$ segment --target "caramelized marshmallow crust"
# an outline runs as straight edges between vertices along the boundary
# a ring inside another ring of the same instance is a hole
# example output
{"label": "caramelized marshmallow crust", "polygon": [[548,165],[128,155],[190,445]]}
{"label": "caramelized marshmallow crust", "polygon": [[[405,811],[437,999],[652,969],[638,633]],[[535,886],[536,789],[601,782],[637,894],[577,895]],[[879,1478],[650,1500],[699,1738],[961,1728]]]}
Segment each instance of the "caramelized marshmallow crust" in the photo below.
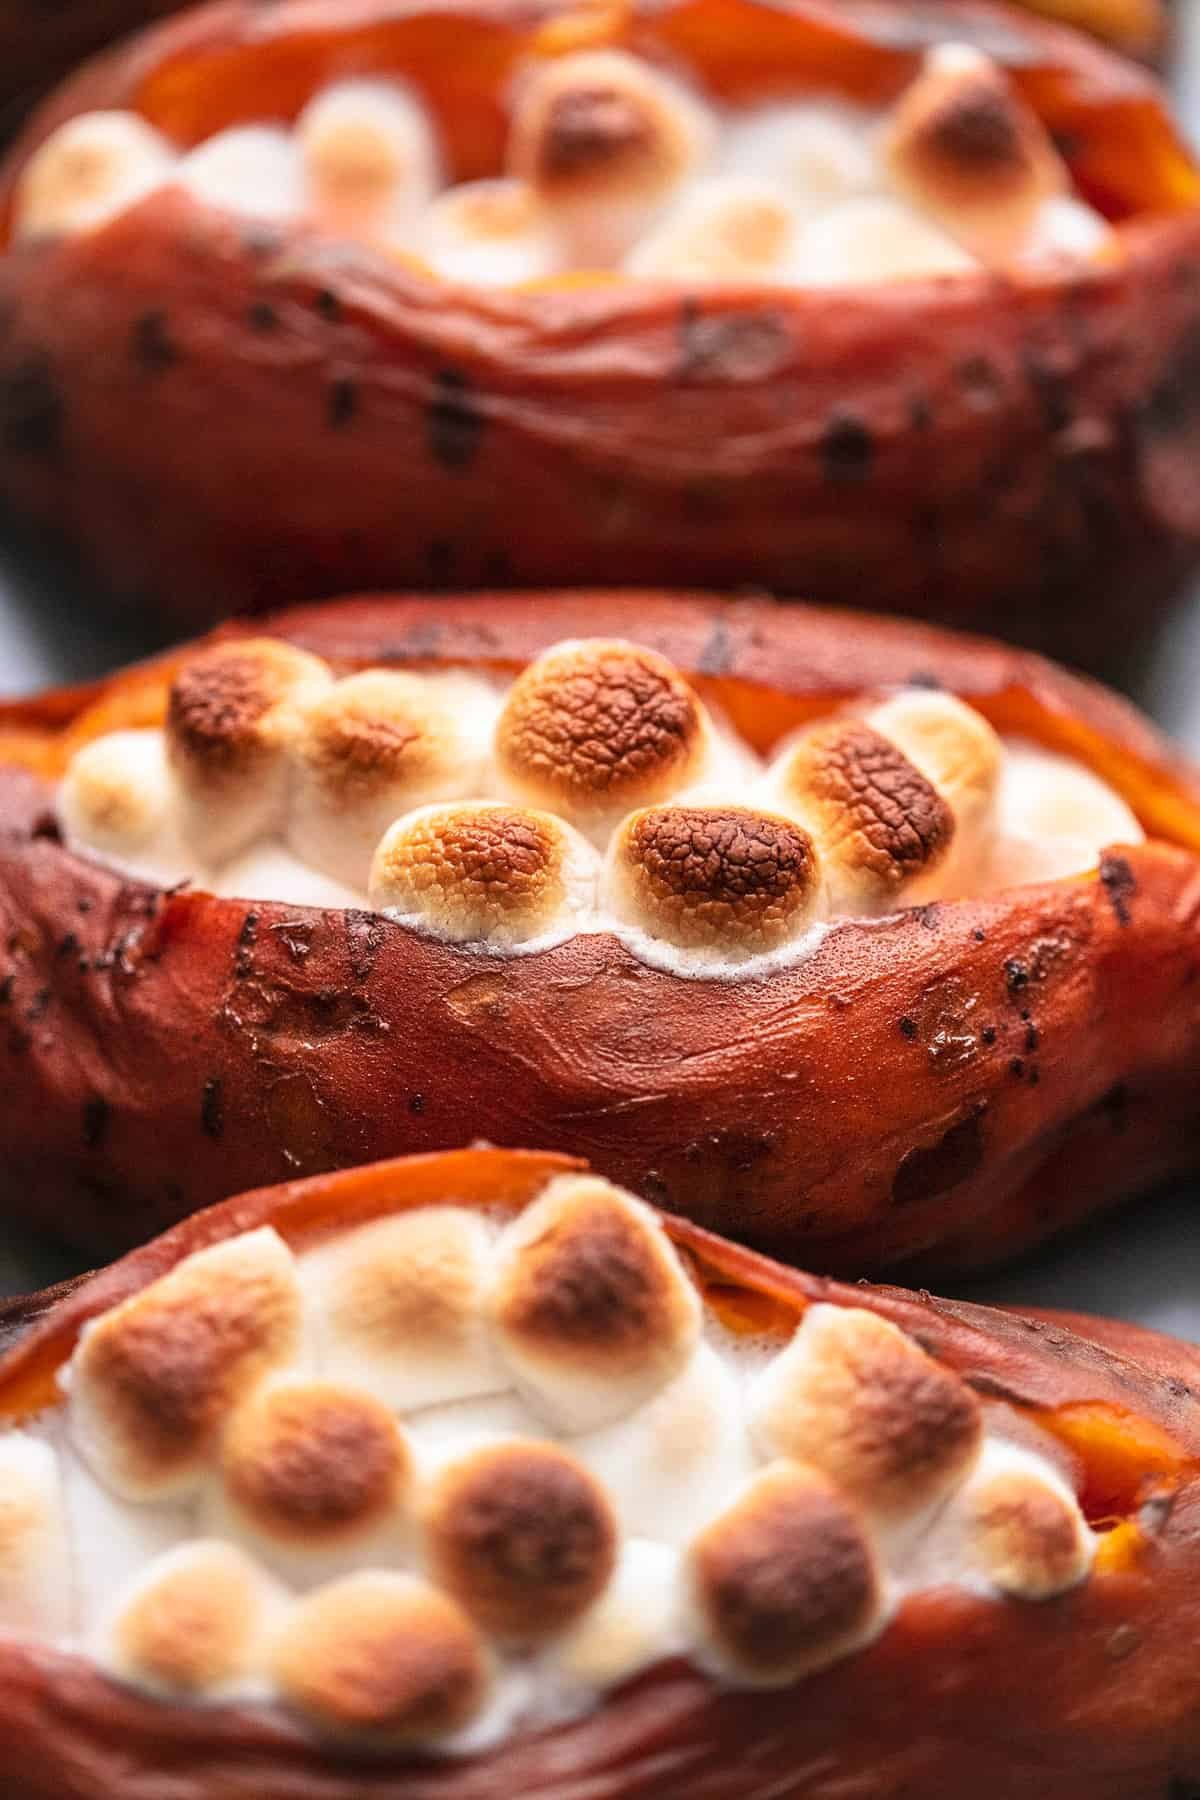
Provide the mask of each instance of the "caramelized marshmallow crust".
{"label": "caramelized marshmallow crust", "polygon": [[1015,740],[1002,741],[982,715],[947,693],[915,688],[869,697],[781,742],[765,765],[662,656],[627,640],[577,640],[548,648],[506,687],[475,673],[368,670],[339,679],[317,658],[263,639],[207,647],[177,673],[163,730],[115,731],[80,748],[59,787],[59,819],[71,844],[166,884],[188,878],[222,895],[295,904],[373,906],[414,931],[499,952],[534,952],[583,931],[615,931],[642,959],[687,975],[727,977],[805,954],[824,922],[1088,871],[1108,844],[1137,842],[1143,834],[1123,800],[1081,765]]}
{"label": "caramelized marshmallow crust", "polygon": [[440,187],[440,150],[425,105],[397,81],[345,79],[313,95],[290,132],[269,123],[232,126],[181,157],[133,113],[91,113],[64,124],[34,152],[20,180],[15,204],[18,236],[92,231],[157,187],[176,182],[209,205],[253,217],[304,220],[333,235],[354,237],[452,282],[505,286],[543,282],[575,272],[618,272],[628,279],[818,287],[944,277],[989,267],[1015,272],[1062,259],[1084,262],[1117,256],[1120,240],[1104,218],[1072,193],[1068,170],[1041,123],[996,64],[978,50],[951,43],[932,51],[912,85],[886,111],[872,113],[819,93],[732,112],[709,102],[680,74],[622,50],[592,48],[542,59],[519,73],[511,89],[505,166],[459,186]]}
{"label": "caramelized marshmallow crust", "polygon": [[64,1402],[0,1436],[0,1630],[78,1651],[126,1685],[184,1704],[247,1700],[282,1708],[312,1731],[375,1745],[469,1750],[597,1705],[606,1690],[653,1663],[683,1655],[721,1684],[771,1688],[799,1681],[875,1639],[910,1592],[958,1584],[999,1605],[1042,1601],[1087,1579],[1094,1538],[1053,1460],[988,1428],[972,1390],[895,1326],[862,1309],[812,1302],[793,1335],[738,1336],[716,1318],[655,1214],[594,1176],[558,1175],[514,1218],[439,1203],[342,1229],[295,1253],[268,1227],[202,1249],[86,1327],[60,1377]]}

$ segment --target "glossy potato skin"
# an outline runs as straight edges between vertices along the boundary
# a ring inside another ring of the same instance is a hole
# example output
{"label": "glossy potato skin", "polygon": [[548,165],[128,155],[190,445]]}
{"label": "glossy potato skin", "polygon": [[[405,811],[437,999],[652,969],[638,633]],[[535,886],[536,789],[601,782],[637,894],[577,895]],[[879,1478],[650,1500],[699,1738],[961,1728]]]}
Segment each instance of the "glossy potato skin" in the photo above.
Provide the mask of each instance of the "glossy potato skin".
{"label": "glossy potato skin", "polygon": [[[770,1264],[680,1221],[666,1223],[704,1282],[786,1324],[814,1299],[876,1310],[914,1334],[993,1405],[1063,1439],[1084,1504],[1123,1520],[1083,1588],[1047,1604],[999,1604],[947,1589],[908,1600],[878,1642],[797,1688],[769,1694],[721,1691],[682,1661],[659,1666],[616,1692],[584,1719],[467,1761],[349,1760],[314,1742],[278,1715],[241,1708],[174,1709],[117,1687],[78,1659],[9,1642],[0,1648],[0,1742],[13,1772],[12,1800],[158,1800],[167,1789],[179,1800],[507,1800],[516,1793],[543,1800],[765,1800],[940,1800],[969,1793],[989,1800],[1182,1800],[1200,1777],[1200,1681],[1193,1649],[1200,1624],[1200,1412],[1195,1351],[1152,1334],[1103,1324],[1103,1345],[1078,1329],[890,1289],[842,1286]],[[53,1397],[54,1374],[86,1319],[144,1285],[192,1249],[267,1222],[300,1248],[307,1232],[425,1200],[521,1204],[565,1159],[479,1150],[350,1171],[244,1197],[193,1219],[94,1278],[29,1302],[30,1324],[10,1315],[0,1359],[0,1407],[12,1418]],[[1083,1413],[1122,1479],[1108,1503],[1097,1496],[1098,1456],[1070,1426]]]}
{"label": "glossy potato skin", "polygon": [[940,681],[976,702],[999,725],[1080,755],[1127,793],[1155,840],[1106,854],[1100,875],[904,912],[881,924],[836,926],[807,959],[760,982],[688,981],[646,967],[609,934],[585,935],[534,956],[506,958],[422,939],[376,914],[237,903],[196,892],[162,893],[66,850],[54,837],[45,782],[74,742],[114,725],[160,718],[171,658],[103,685],[0,710],[0,1123],[3,1206],[95,1252],[126,1245],[215,1199],[251,1185],[389,1154],[441,1149],[474,1137],[566,1149],[670,1209],[780,1255],[854,1273],[914,1262],[944,1270],[989,1265],[1200,1159],[1195,1093],[1200,1071],[1200,799],[1195,778],[1136,714],[1110,695],[1031,656],[897,622],[688,596],[586,594],[354,600],[279,616],[268,627],[346,668],[365,663],[475,662],[514,670],[547,644],[574,635],[630,635],[667,653],[759,746],[862,689],[910,678]]}
{"label": "glossy potato skin", "polygon": [[1082,189],[1130,223],[1120,264],[1015,287],[991,275],[830,295],[744,288],[702,293],[595,280],[509,294],[449,288],[398,262],[294,228],[264,229],[165,192],[83,240],[18,247],[0,258],[0,499],[76,549],[113,590],[178,626],[368,586],[513,586],[575,581],[742,585],[985,627],[1096,666],[1179,585],[1200,545],[1200,176],[1170,124],[1153,78],[1072,32],[987,0],[849,9],[830,0],[680,0],[660,12],[592,13],[590,26],[550,20],[535,0],[421,7],[412,0],[287,0],[266,10],[245,0],[216,0],[105,57],[49,100],[12,151],[7,180],[50,125],[89,106],[133,104],[185,145],[241,117],[290,117],[329,68],[399,68],[431,103],[456,177],[498,166],[511,71],[535,46],[601,36],[680,59],[730,100],[755,99],[788,66],[867,101],[891,98],[938,35],[968,37],[1010,62],[1023,89],[1065,143]]}

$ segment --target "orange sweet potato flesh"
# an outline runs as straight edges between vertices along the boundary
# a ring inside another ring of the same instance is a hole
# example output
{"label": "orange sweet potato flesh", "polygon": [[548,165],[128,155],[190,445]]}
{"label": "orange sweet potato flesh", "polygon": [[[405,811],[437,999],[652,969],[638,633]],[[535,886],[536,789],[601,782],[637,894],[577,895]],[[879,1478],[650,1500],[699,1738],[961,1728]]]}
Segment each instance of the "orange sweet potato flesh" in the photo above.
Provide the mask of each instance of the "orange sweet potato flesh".
{"label": "orange sweet potato flesh", "polygon": [[1114,263],[1013,285],[990,274],[831,293],[567,280],[516,293],[449,287],[396,260],[301,229],[250,227],[168,189],[84,239],[19,246],[0,256],[0,500],[75,547],[113,590],[177,626],[206,624],[230,611],[373,587],[693,582],[711,588],[756,582],[784,593],[983,626],[1097,663],[1179,585],[1200,543],[1200,176],[1152,75],[1072,31],[992,1],[680,0],[662,9],[597,5],[550,19],[536,0],[217,1],[158,27],[82,72],[35,115],[0,177],[0,198],[35,143],[62,118],[95,106],[134,106],[184,145],[243,118],[291,118],[320,82],[348,69],[401,71],[431,104],[455,178],[498,167],[512,70],[532,52],[588,42],[623,42],[691,68],[721,97],[740,103],[805,82],[869,102],[892,98],[939,36],[970,39],[996,53],[1065,147],[1078,188],[1122,224],[1123,255]]}
{"label": "orange sweet potato flesh", "polygon": [[[595,1712],[553,1731],[516,1739],[472,1760],[347,1759],[265,1710],[170,1707],[120,1688],[77,1658],[9,1641],[0,1648],[0,1744],[14,1773],[13,1800],[88,1800],[105,1793],[150,1800],[376,1800],[710,1800],[1013,1800],[1183,1800],[1200,1780],[1200,1675],[1194,1649],[1200,1627],[1200,1419],[1195,1351],[1144,1331],[1079,1320],[1071,1327],[897,1290],[843,1285],[779,1267],[676,1219],[665,1224],[709,1290],[788,1329],[812,1300],[869,1308],[893,1320],[961,1374],[1014,1427],[1071,1434],[1071,1421],[1086,1413],[1094,1427],[1086,1444],[1075,1444],[1074,1481],[1084,1503],[1108,1481],[1109,1526],[1090,1579],[1079,1590],[1046,1604],[999,1603],[948,1588],[907,1599],[879,1641],[797,1688],[757,1693],[723,1691],[682,1661],[661,1665],[609,1695]],[[325,1229],[430,1200],[520,1207],[550,1175],[578,1164],[557,1156],[479,1149],[359,1168],[250,1194],[193,1218],[96,1277],[16,1307],[0,1353],[0,1411],[14,1418],[55,1398],[54,1375],[87,1319],[143,1286],[192,1250],[258,1224],[273,1224],[299,1249]]]}
{"label": "orange sweet potato flesh", "polygon": [[[34,5],[34,0],[0,0],[0,122],[64,77],[84,59],[120,37],[181,8],[185,0],[56,0],[52,8]],[[1167,35],[1165,0],[1022,0],[1035,11],[1101,37],[1128,54],[1153,59],[1162,53]]]}
{"label": "orange sweet potato flesh", "polygon": [[780,1255],[856,1275],[896,1264],[951,1271],[988,1265],[1200,1161],[1200,783],[1148,724],[1116,697],[1029,654],[896,621],[687,595],[586,593],[361,599],[293,611],[266,625],[339,666],[458,663],[515,670],[547,644],[576,635],[629,635],[670,655],[758,746],[862,691],[908,679],[942,681],[1006,729],[1079,756],[1126,796],[1149,834],[1146,844],[1110,850],[1092,875],[835,927],[808,958],[759,982],[686,981],[644,965],[609,934],[584,935],[538,955],[506,958],[423,939],[376,914],[233,902],[190,890],[163,894],[65,849],[52,833],[50,780],[74,745],[101,731],[162,717],[167,676],[180,652],[99,685],[0,708],[0,1204],[92,1252],[126,1246],[211,1201],[253,1185],[388,1154],[443,1149],[477,1136],[586,1154],[602,1171],[677,1212]]}

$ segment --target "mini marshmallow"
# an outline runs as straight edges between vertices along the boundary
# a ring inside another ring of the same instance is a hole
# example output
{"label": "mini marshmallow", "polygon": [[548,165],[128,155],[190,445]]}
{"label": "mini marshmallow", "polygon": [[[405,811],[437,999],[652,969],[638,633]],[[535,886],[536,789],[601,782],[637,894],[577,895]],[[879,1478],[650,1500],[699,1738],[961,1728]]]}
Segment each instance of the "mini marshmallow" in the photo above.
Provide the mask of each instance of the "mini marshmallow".
{"label": "mini marshmallow", "polygon": [[220,1489],[213,1498],[210,1517],[224,1535],[244,1535],[259,1554],[285,1572],[309,1579],[316,1568],[325,1576],[370,1553],[379,1558],[385,1546],[394,1550],[403,1530],[412,1474],[412,1456],[405,1436],[386,1404],[369,1392],[329,1381],[288,1378],[258,1388],[228,1419],[220,1447]]}
{"label": "mini marshmallow", "polygon": [[110,1488],[130,1500],[166,1498],[192,1489],[225,1421],[237,1403],[267,1371],[290,1362],[301,1345],[301,1304],[293,1257],[273,1229],[261,1228],[193,1253],[167,1274],[86,1326],[69,1365],[70,1430],[79,1449]]}
{"label": "mini marshmallow", "polygon": [[432,199],[438,175],[438,159],[431,126],[423,106],[400,86],[384,81],[357,80],[335,84],[316,96],[300,114],[295,129],[310,209],[323,227],[370,237],[411,224],[416,213]]}
{"label": "mini marshmallow", "polygon": [[881,1572],[865,1521],[853,1502],[818,1471],[798,1463],[774,1462],[758,1472],[735,1502],[695,1539],[686,1556],[686,1568],[693,1610],[710,1652],[728,1679],[754,1686],[784,1686],[829,1665],[876,1636],[884,1621]]}
{"label": "mini marshmallow", "polygon": [[1094,262],[1115,258],[1120,254],[1121,242],[1119,235],[1097,211],[1073,196],[1056,196],[1044,202],[1036,212],[1015,261],[1018,267],[1035,270],[1065,259]]}
{"label": "mini marshmallow", "polygon": [[382,1218],[343,1234],[305,1256],[300,1263],[302,1284],[317,1321],[317,1352],[323,1373],[332,1379],[361,1381],[398,1413],[502,1392],[509,1378],[489,1338],[482,1318],[492,1238],[487,1223],[463,1207],[428,1206]]}
{"label": "mini marshmallow", "polygon": [[512,177],[476,180],[446,190],[430,206],[415,242],[423,261],[445,280],[476,286],[515,286],[548,278],[560,268],[560,250],[531,185]]}
{"label": "mini marshmallow", "polygon": [[601,1480],[616,1505],[623,1529],[673,1545],[683,1543],[717,1512],[750,1475],[753,1465],[740,1388],[728,1362],[707,1344],[701,1343],[681,1373],[642,1408],[606,1429],[573,1439],[572,1449]]}
{"label": "mini marshmallow", "polygon": [[814,725],[784,747],[767,772],[766,790],[786,811],[807,826],[819,854],[827,907],[833,913],[881,911],[898,902],[911,882],[927,879],[947,859],[955,833],[955,816],[937,789],[889,738],[861,719],[847,716]]}
{"label": "mini marshmallow", "polygon": [[14,234],[18,238],[83,232],[100,226],[170,179],[176,158],[166,139],[136,114],[125,111],[96,111],[78,115],[56,128],[34,151],[19,176],[14,199]]}
{"label": "mini marshmallow", "polygon": [[258,125],[233,127],[213,135],[185,156],[178,166],[177,179],[195,199],[214,208],[264,220],[295,218],[302,210],[303,192],[300,161],[292,135],[281,128]]}
{"label": "mini marshmallow", "polygon": [[1042,202],[1069,192],[1069,173],[1039,118],[1017,92],[1005,73],[983,53],[966,45],[948,44],[930,51],[921,73],[901,97],[881,134],[880,156],[898,193],[930,216],[981,261],[993,265],[1010,262],[1026,242]]}
{"label": "mini marshmallow", "polygon": [[605,1589],[616,1563],[617,1530],[609,1499],[584,1464],[556,1445],[542,1441],[515,1441],[481,1448],[444,1467],[425,1497],[422,1509],[426,1558],[433,1577],[493,1638],[523,1646],[543,1641],[579,1619]]}
{"label": "mini marshmallow", "polygon": [[236,1698],[263,1690],[270,1635],[278,1626],[284,1603],[283,1593],[238,1549],[220,1540],[187,1541],[151,1562],[121,1602],[99,1648],[100,1661],[119,1679],[168,1698],[190,1701]]}
{"label": "mini marshmallow", "polygon": [[772,103],[732,117],[723,138],[721,164],[737,175],[768,180],[782,191],[796,215],[808,216],[877,186],[879,178],[870,140],[873,115],[834,101]]}
{"label": "mini marshmallow", "polygon": [[365,892],[342,883],[303,862],[290,848],[275,839],[261,839],[196,880],[215,895],[251,902],[278,902],[287,906],[337,910],[363,907]]}
{"label": "mini marshmallow", "polygon": [[490,688],[467,677],[426,678],[403,671],[375,669],[340,680],[306,707],[292,741],[287,836],[291,848],[307,863],[361,891],[366,889],[378,840],[396,818],[419,806],[478,791],[482,778],[494,708]]}
{"label": "mini marshmallow", "polygon": [[72,846],[95,852],[125,870],[170,884],[194,872],[195,858],[189,856],[181,840],[178,824],[178,802],[162,732],[149,729],[115,731],[86,743],[73,756],[58,790],[57,811],[66,839]]}
{"label": "mini marshmallow", "polygon": [[712,124],[706,109],[679,84],[649,64],[620,50],[586,50],[543,63],[527,75],[515,97],[509,146],[509,171],[531,185],[561,238],[569,265],[603,269],[617,264],[656,213],[704,159],[712,139]]}
{"label": "mini marshmallow", "polygon": [[797,238],[790,273],[796,286],[811,288],[865,286],[895,281],[922,280],[962,275],[980,267],[974,258],[940,228],[901,201],[889,196],[865,196],[847,200],[806,222]]}
{"label": "mini marshmallow", "polygon": [[585,1697],[623,1682],[652,1664],[686,1652],[688,1644],[680,1587],[680,1559],[678,1551],[650,1539],[634,1538],[625,1543],[611,1579],[598,1600],[552,1648],[546,1657],[545,1677],[566,1690],[566,1697]]}
{"label": "mini marshmallow", "polygon": [[508,692],[496,729],[497,776],[505,793],[525,804],[557,812],[599,841],[633,807],[653,803],[705,778],[713,758],[713,731],[703,704],[676,669],[657,653],[626,641],[597,639],[563,642],[547,650],[524,670]]}
{"label": "mini marshmallow", "polygon": [[559,1429],[576,1434],[610,1425],[644,1403],[681,1371],[699,1338],[701,1303],[664,1231],[648,1208],[603,1180],[590,1176],[566,1176],[556,1179],[502,1234],[497,1249],[489,1315],[500,1347],[526,1399]]}
{"label": "mini marshmallow", "polygon": [[1096,1544],[1072,1492],[1041,1461],[1007,1448],[989,1446],[979,1469],[961,1493],[959,1506],[967,1558],[998,1591],[1019,1599],[1044,1600],[1078,1585],[1089,1573]]}
{"label": "mini marshmallow", "polygon": [[170,691],[166,731],[169,759],[180,797],[183,837],[210,865],[228,861],[259,838],[269,836],[282,825],[286,798],[287,746],[299,730],[304,709],[331,685],[326,664],[284,642],[259,638],[218,643],[190,658],[177,672]]}
{"label": "mini marshmallow", "polygon": [[58,1459],[50,1443],[16,1429],[0,1435],[0,1632],[56,1639],[69,1631],[74,1621],[71,1542]]}
{"label": "mini marshmallow", "polygon": [[810,1462],[883,1521],[895,1522],[937,1505],[964,1479],[978,1455],[983,1435],[982,1415],[974,1394],[956,1375],[940,1366],[894,1325],[863,1309],[817,1304],[810,1307],[791,1342],[753,1382],[750,1395],[750,1433],[761,1454]]}
{"label": "mini marshmallow", "polygon": [[[94,1475],[91,1468],[67,1439],[62,1444],[60,1461],[65,1508],[73,1545],[77,1635],[86,1642],[98,1643],[122,1598],[156,1557],[164,1554],[195,1533],[191,1503],[130,1505]],[[93,1553],[92,1546],[103,1546],[102,1554]]]}
{"label": "mini marshmallow", "polygon": [[694,283],[791,282],[798,221],[787,196],[767,180],[746,176],[723,175],[706,178],[689,187],[663,220],[635,245],[624,266],[629,275]]}
{"label": "mini marshmallow", "polygon": [[778,812],[730,804],[706,804],[699,801],[645,808],[629,816],[614,835],[604,869],[603,894],[608,908],[620,922],[703,963],[736,963],[777,950],[802,937],[812,920],[821,889],[820,867],[812,836],[799,822]]}
{"label": "mini marshmallow", "polygon": [[396,822],[385,834],[376,851],[369,883],[371,905],[406,924],[454,942],[473,942],[499,949],[540,948],[571,934],[594,909],[599,865],[595,850],[578,832],[549,813],[498,802],[474,802],[421,809]]}
{"label": "mini marshmallow", "polygon": [[1103,850],[1110,846],[1141,843],[1145,836],[1133,812],[1112,787],[1075,760],[1019,740],[1009,740],[997,797],[995,838],[980,884],[985,891],[1081,874],[1097,867]]}
{"label": "mini marshmallow", "polygon": [[[866,712],[866,722],[896,746],[936,790],[954,815],[954,835],[948,854],[932,873],[938,892],[969,891],[977,884],[981,861],[990,850],[1004,751],[999,737],[979,712],[945,692],[913,688],[900,691]],[[910,897],[918,897],[917,889],[910,889]]]}
{"label": "mini marshmallow", "polygon": [[436,1743],[465,1729],[479,1713],[487,1697],[490,1673],[485,1647],[461,1607],[425,1582],[409,1574],[366,1570],[322,1587],[295,1604],[276,1643],[274,1671],[283,1699],[322,1728],[338,1734],[365,1735],[396,1747]]}

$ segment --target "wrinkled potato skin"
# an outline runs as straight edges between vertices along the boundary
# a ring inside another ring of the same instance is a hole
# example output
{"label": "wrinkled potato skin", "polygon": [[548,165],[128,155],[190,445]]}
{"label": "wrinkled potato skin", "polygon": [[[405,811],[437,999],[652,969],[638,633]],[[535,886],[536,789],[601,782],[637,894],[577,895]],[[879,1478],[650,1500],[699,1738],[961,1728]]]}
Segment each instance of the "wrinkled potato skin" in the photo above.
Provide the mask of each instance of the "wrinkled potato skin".
{"label": "wrinkled potato skin", "polygon": [[268,627],[343,667],[465,661],[515,670],[548,643],[579,634],[630,635],[671,657],[760,746],[860,690],[909,678],[940,680],[981,707],[997,725],[1080,755],[1125,793],[1154,840],[1107,854],[1097,875],[835,927],[806,959],[763,982],[684,981],[641,964],[611,935],[585,935],[532,957],[502,958],[421,938],[375,914],[247,904],[128,882],[46,836],[50,776],[73,746],[102,730],[161,717],[171,657],[95,687],[0,709],[0,1123],[3,1205],[93,1251],[123,1246],[238,1188],[387,1154],[442,1149],[472,1137],[565,1148],[661,1204],[775,1253],[854,1273],[905,1263],[953,1271],[993,1263],[1200,1159],[1195,1086],[1200,1074],[1200,788],[1149,727],[1113,696],[1030,655],[894,622],[692,596],[586,594],[354,600],[279,616]]}
{"label": "wrinkled potato skin", "polygon": [[[843,1287],[769,1263],[671,1218],[665,1223],[703,1280],[745,1311],[765,1307],[786,1327],[814,1300],[869,1308],[897,1322],[1007,1414],[1071,1443],[1075,1484],[1087,1502],[1099,1465],[1069,1425],[1081,1413],[1104,1421],[1104,1455],[1124,1468],[1126,1484],[1111,1512],[1125,1519],[1082,1589],[1046,1605],[997,1604],[945,1589],[907,1601],[879,1641],[798,1688],[769,1694],[721,1691],[681,1661],[652,1668],[581,1720],[467,1761],[345,1761],[272,1714],[233,1708],[173,1709],[119,1688],[77,1659],[11,1642],[0,1648],[0,1744],[21,1776],[13,1800],[85,1800],[116,1791],[126,1800],[157,1800],[169,1784],[173,1800],[255,1800],[265,1792],[293,1800],[567,1800],[584,1792],[605,1800],[935,1800],[967,1793],[991,1800],[1169,1800],[1200,1777],[1200,1682],[1193,1653],[1200,1621],[1196,1560],[1200,1509],[1200,1408],[1193,1387],[1196,1353],[1155,1334],[1106,1323],[1090,1338],[1092,1321],[1046,1322],[888,1289]],[[405,1200],[521,1204],[564,1159],[478,1150],[362,1169],[249,1195],[193,1219],[92,1279],[29,1301],[30,1323],[12,1322],[0,1361],[0,1409],[14,1417],[53,1393],[54,1374],[86,1319],[140,1288],[194,1248],[266,1222],[299,1247],[325,1223],[369,1217]]]}
{"label": "wrinkled potato skin", "polygon": [[0,189],[52,125],[93,105],[132,104],[185,145],[238,118],[293,116],[327,67],[400,67],[432,104],[456,178],[497,166],[510,73],[534,47],[605,39],[659,51],[703,72],[722,97],[753,100],[789,65],[862,100],[887,100],[912,73],[933,29],[979,41],[1013,64],[1017,81],[1065,143],[1083,190],[1129,222],[1120,264],[1013,286],[990,274],[837,295],[737,288],[702,294],[591,278],[518,293],[454,290],[399,262],[296,229],[262,230],[165,191],[83,240],[20,246],[0,259],[0,499],[76,548],[113,589],[178,627],[206,624],[234,608],[280,604],[370,586],[534,585],[577,580],[745,585],[999,630],[1096,665],[1129,636],[1132,592],[1140,624],[1181,581],[1200,539],[1200,176],[1168,121],[1154,79],[1072,32],[985,0],[853,10],[826,0],[682,0],[659,12],[548,21],[535,0],[422,9],[402,0],[286,0],[274,7],[220,0],[146,34],[84,71],[37,114],[15,148]]}

